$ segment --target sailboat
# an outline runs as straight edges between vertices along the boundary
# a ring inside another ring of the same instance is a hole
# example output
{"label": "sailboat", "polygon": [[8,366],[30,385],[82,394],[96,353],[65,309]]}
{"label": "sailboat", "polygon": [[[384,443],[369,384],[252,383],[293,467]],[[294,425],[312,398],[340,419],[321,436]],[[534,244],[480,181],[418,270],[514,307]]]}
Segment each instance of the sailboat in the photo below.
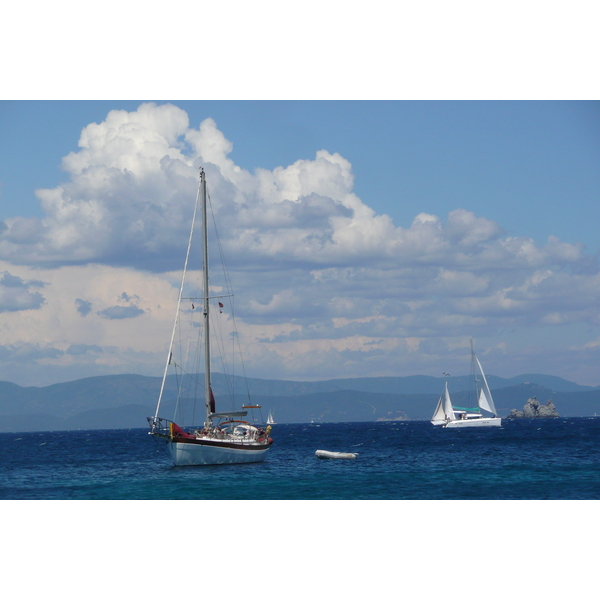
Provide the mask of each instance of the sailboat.
{"label": "sailboat", "polygon": [[466,427],[501,426],[501,419],[498,415],[494,404],[491,392],[480,362],[474,352],[472,339],[471,342],[472,370],[478,406],[475,408],[453,407],[448,388],[448,383],[445,384],[445,391],[439,400],[431,420],[432,425],[447,427]]}
{"label": "sailboat", "polygon": [[[174,326],[155,413],[153,417],[148,417],[151,435],[156,439],[166,443],[175,466],[211,465],[263,462],[273,440],[269,436],[271,429],[270,424],[264,430],[243,419],[248,414],[248,410],[261,407],[253,404],[242,406],[242,410],[216,411],[216,403],[211,384],[211,302],[217,308],[215,317],[222,313],[224,298],[233,296],[211,296],[209,287],[207,205],[207,188],[204,170],[200,168],[200,176],[178,301]],[[203,387],[204,421],[202,426],[181,426],[174,421],[158,416],[167,385],[167,378],[171,370],[177,371],[177,407],[183,415],[180,405],[197,389]],[[202,298],[184,298],[183,296],[197,212],[201,205],[203,258],[202,275]],[[188,321],[194,334],[180,351],[174,342],[181,340],[183,317],[189,317]],[[189,363],[201,362],[204,357],[204,384]],[[201,323],[193,323],[194,315],[200,312],[195,310],[194,301],[202,300]],[[191,301],[191,310],[182,309],[182,300]],[[197,350],[191,348],[192,339]]]}
{"label": "sailboat", "polygon": [[273,417],[272,411],[270,409],[267,420],[267,425],[272,425],[276,424]]}

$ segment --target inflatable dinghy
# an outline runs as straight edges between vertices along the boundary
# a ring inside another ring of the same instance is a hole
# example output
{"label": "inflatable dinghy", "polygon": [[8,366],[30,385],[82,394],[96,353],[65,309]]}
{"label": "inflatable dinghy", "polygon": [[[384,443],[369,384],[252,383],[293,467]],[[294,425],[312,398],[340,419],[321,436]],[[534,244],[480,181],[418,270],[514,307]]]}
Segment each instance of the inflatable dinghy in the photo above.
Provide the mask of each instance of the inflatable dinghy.
{"label": "inflatable dinghy", "polygon": [[356,454],[352,453],[335,452],[323,450],[317,450],[315,453],[318,458],[325,459],[352,459],[356,458]]}

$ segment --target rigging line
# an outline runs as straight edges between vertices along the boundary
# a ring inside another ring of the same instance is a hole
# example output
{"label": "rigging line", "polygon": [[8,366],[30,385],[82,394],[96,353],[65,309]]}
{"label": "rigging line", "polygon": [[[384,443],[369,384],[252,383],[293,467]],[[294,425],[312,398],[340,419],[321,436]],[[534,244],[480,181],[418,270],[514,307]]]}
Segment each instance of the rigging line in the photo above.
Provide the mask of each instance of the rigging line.
{"label": "rigging line", "polygon": [[[192,335],[185,332],[193,332],[194,328],[194,311],[189,311],[188,325],[184,328],[184,321],[183,317],[179,319],[177,330],[178,343],[177,347],[181,353],[180,357],[181,365],[174,360],[172,362],[175,369],[177,395],[174,420],[175,420],[178,409],[182,426],[187,423],[187,415],[188,403],[184,402],[184,398],[193,398],[192,409],[192,424],[195,418],[196,400],[196,395],[190,392],[190,376],[188,372],[190,368],[191,359],[190,359],[192,343]],[[185,310],[179,312],[185,314]]]}
{"label": "rigging line", "polygon": [[[198,363],[198,338],[201,332],[198,332],[195,341],[193,335],[195,327],[194,326],[194,322],[195,310],[192,309],[189,314],[189,329],[188,342],[184,364],[186,368],[193,372]],[[198,380],[191,375],[189,375],[187,390],[188,394],[193,400],[191,408],[191,424],[195,424],[195,416],[197,405],[197,394]],[[194,352],[190,351],[195,348]]]}
{"label": "rigging line", "polygon": [[235,382],[233,378],[232,370],[228,365],[226,359],[226,347],[224,335],[224,330],[221,319],[215,317],[216,311],[211,311],[211,317],[212,329],[215,334],[215,340],[217,344],[221,366],[225,378],[225,382],[231,402],[232,411],[235,407]]}
{"label": "rigging line", "polygon": [[[192,347],[192,335],[187,336],[188,341],[185,354],[182,358],[182,364],[177,364],[178,368],[193,381],[198,381],[197,376],[194,376],[194,369],[197,365],[199,360],[198,355],[199,353],[197,348],[195,352],[190,352],[190,347]],[[194,327],[194,313],[191,312],[189,321],[190,325],[189,330],[192,334],[196,328],[198,330],[197,337],[193,346],[198,346],[203,334],[202,327]],[[181,326],[179,329],[180,334],[179,338],[180,342],[180,347],[183,348],[185,344],[181,332]]]}
{"label": "rigging line", "polygon": [[[218,229],[212,204],[212,200],[207,187],[207,196],[211,214],[215,236],[220,257],[222,271],[225,282],[225,288],[229,295],[229,303],[231,311],[233,332],[237,344],[238,350],[239,360],[245,385],[248,402],[251,405],[251,397],[245,367],[239,336],[235,319],[235,298],[233,292],[233,288],[226,262],[222,244]],[[262,421],[262,409],[259,414]],[[235,366],[235,360],[232,360],[232,365]],[[232,348],[232,353],[236,351]],[[231,375],[235,375],[234,370]]]}
{"label": "rigging line", "polygon": [[182,365],[178,365],[178,366],[182,373],[189,377],[190,379],[191,380],[197,383],[200,383],[200,380],[193,374],[185,370],[180,366]]}
{"label": "rigging line", "polygon": [[[225,258],[223,247],[219,233],[212,204],[212,200],[209,193],[207,192],[208,199],[212,218],[214,231],[220,258],[221,268],[223,275],[225,284],[225,288],[228,293],[234,331],[237,335],[237,331],[234,316],[234,300],[233,287]],[[234,366],[236,361],[231,361]]]}
{"label": "rigging line", "polygon": [[188,335],[188,342],[187,347],[184,340],[183,323],[184,319],[180,318],[177,327],[177,334],[178,342],[177,347],[181,354],[178,358],[180,364],[175,361],[171,356],[171,361],[175,370],[176,380],[176,388],[177,392],[174,416],[174,421],[177,421],[177,411],[179,410],[180,423],[183,425],[185,420],[185,408],[182,399],[187,390],[189,397],[189,387],[186,387],[186,379],[182,376],[180,379],[179,374],[187,374],[189,358],[189,351],[191,339]]}
{"label": "rigging line", "polygon": [[[212,201],[210,194],[207,189],[207,194],[208,202],[213,223],[213,228],[219,253],[221,268],[223,275],[225,287],[228,296],[221,296],[224,297],[228,297],[231,310],[234,332],[237,333],[233,313],[233,288],[230,277],[221,240],[216,222]],[[235,367],[234,344],[232,350],[231,370],[230,372],[232,379],[235,375]],[[234,390],[232,390],[230,385],[230,392],[234,397]],[[234,381],[231,381],[231,385],[235,385]],[[224,354],[224,344],[223,346],[223,356]]]}
{"label": "rigging line", "polygon": [[228,294],[220,296],[221,298],[228,297],[230,298],[230,305],[233,297],[233,288],[225,259],[225,257],[221,240],[216,223],[215,217],[210,196],[209,194],[208,196],[211,214],[213,221],[213,226],[220,258],[221,269],[223,274],[225,290]]}
{"label": "rigging line", "polygon": [[[190,372],[192,372],[196,361],[193,350],[194,316],[193,311],[187,319],[181,318],[179,321],[177,335],[177,343],[173,347],[173,352],[171,356],[171,364],[174,370],[176,377],[177,404],[175,409],[180,411],[180,416],[184,421],[189,407],[189,402],[185,401],[191,398],[195,401],[195,397],[191,390],[191,386],[194,379]],[[191,408],[194,416],[196,407],[194,403]],[[186,312],[182,311],[184,317]]]}
{"label": "rigging line", "polygon": [[[230,303],[232,318],[233,335],[235,339],[237,345],[240,365],[242,372],[242,378],[244,382],[246,390],[246,394],[248,399],[248,403],[251,404],[251,396],[249,388],[248,379],[246,373],[244,360],[240,342],[240,338],[235,318],[235,300],[233,296],[232,296]],[[261,409],[260,414],[261,422],[263,418]],[[233,348],[231,352],[234,352]]]}
{"label": "rigging line", "polygon": [[[179,404],[181,393],[179,377],[179,373],[178,369],[180,368],[173,355],[173,351],[175,348],[175,343],[174,343],[169,356],[169,366],[173,365],[173,370],[175,378],[175,389],[176,393],[175,400],[175,404],[173,414],[173,421],[177,421],[177,411],[179,407]],[[181,347],[181,338],[180,323],[177,323],[177,332],[176,334],[179,340],[178,347]]]}
{"label": "rigging line", "polygon": [[[197,374],[201,371],[200,365],[202,364],[202,354],[201,349],[204,348],[203,341],[205,333],[202,323],[198,322],[197,327],[194,362],[192,366],[193,371]],[[195,411],[197,407],[197,401],[199,397],[199,389],[201,385],[200,378],[198,377],[192,377],[192,381],[194,382],[194,391],[193,395],[194,401],[194,420],[195,418]],[[192,322],[192,332],[194,329],[194,322]]]}
{"label": "rigging line", "polygon": [[154,418],[156,419],[158,416],[168,370],[169,362],[173,346],[179,314],[183,292],[183,290],[190,252],[198,205],[200,196],[202,176],[200,176],[196,199],[192,218],[192,222],[184,266],[178,298],[176,314],[175,320],[165,367]]}
{"label": "rigging line", "polygon": [[225,286],[228,291],[231,292],[233,288],[232,287],[230,278],[226,263],[222,245],[217,226],[214,212],[212,204],[212,200],[210,194],[207,189],[207,196],[210,208],[211,216],[213,221],[213,225],[221,262],[221,269],[222,269],[225,281]]}
{"label": "rigging line", "polygon": [[179,374],[176,368],[175,371],[176,384],[177,394],[176,399],[173,416],[173,421],[177,421],[177,411],[179,407],[180,403],[180,391]]}
{"label": "rigging line", "polygon": [[[245,383],[246,391],[249,403],[251,403],[251,400],[249,386],[245,368],[245,364],[243,358],[242,350],[241,348],[240,339],[235,321],[233,319],[234,335],[238,347],[238,351],[240,358],[240,365],[242,370],[243,378]],[[232,314],[234,310],[233,303],[232,304]],[[262,410],[261,412],[261,420],[262,418]]]}

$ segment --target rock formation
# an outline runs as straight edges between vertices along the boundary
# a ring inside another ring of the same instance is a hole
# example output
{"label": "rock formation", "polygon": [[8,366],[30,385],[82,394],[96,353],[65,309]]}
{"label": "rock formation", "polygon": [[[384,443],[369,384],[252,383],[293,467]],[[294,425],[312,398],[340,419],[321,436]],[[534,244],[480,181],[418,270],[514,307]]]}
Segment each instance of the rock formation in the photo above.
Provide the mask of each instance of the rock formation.
{"label": "rock formation", "polygon": [[509,418],[547,418],[560,417],[552,400],[548,401],[545,406],[540,404],[535,397],[529,398],[523,408],[522,412],[512,408]]}

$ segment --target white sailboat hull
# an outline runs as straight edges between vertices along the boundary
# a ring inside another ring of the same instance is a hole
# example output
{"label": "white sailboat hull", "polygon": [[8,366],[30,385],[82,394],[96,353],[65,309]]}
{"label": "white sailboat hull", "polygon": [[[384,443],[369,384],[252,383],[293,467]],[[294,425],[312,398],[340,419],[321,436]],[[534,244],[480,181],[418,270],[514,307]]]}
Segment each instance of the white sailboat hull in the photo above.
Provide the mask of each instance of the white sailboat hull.
{"label": "white sailboat hull", "polygon": [[449,421],[448,423],[444,424],[444,427],[452,428],[461,427],[482,427],[501,426],[501,417],[483,417],[481,418],[474,418],[462,420]]}
{"label": "white sailboat hull", "polygon": [[206,445],[177,441],[168,443],[169,450],[173,461],[176,466],[194,466],[250,463],[261,462],[265,459],[270,446],[259,446],[241,445],[238,448],[215,445]]}

